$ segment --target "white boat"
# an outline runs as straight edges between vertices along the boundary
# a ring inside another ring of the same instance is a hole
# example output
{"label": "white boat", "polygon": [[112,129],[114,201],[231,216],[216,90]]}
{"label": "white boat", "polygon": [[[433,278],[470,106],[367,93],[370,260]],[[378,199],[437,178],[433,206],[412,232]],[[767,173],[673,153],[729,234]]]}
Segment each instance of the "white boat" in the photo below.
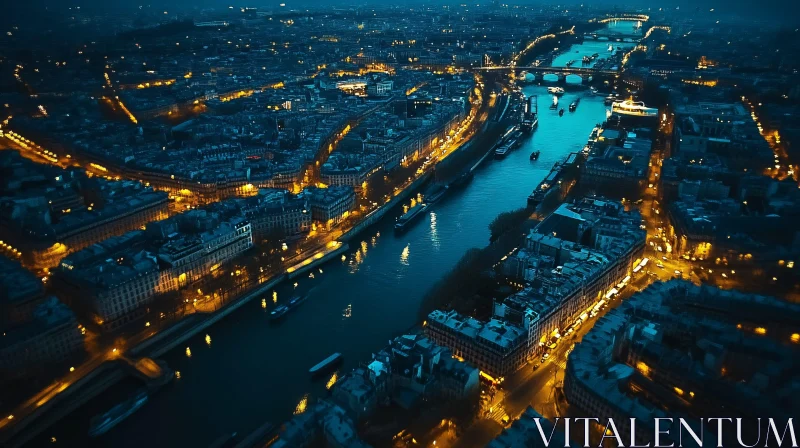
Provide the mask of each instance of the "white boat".
{"label": "white boat", "polygon": [[558,105],[558,97],[554,95],[553,97],[553,101],[550,107],[550,109],[557,109]]}
{"label": "white boat", "polygon": [[563,88],[559,87],[548,87],[547,89],[548,93],[550,93],[554,95],[562,95],[566,92],[565,91]]}
{"label": "white boat", "polygon": [[658,115],[658,109],[654,108],[646,107],[643,102],[635,102],[629,99],[622,101],[616,101],[612,103],[612,112],[620,114],[647,117],[654,117]]}

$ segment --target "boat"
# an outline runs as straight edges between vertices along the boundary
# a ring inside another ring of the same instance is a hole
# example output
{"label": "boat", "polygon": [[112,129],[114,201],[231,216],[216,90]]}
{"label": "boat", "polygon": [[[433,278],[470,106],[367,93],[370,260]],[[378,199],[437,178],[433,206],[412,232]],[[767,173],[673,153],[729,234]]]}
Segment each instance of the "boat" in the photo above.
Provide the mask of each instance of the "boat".
{"label": "boat", "polygon": [[582,58],[582,62],[584,65],[589,64],[590,64],[592,60],[589,56],[585,56]]}
{"label": "boat", "polygon": [[564,110],[562,107],[559,111],[559,116],[563,116],[564,114]]}
{"label": "boat", "polygon": [[580,101],[579,99],[575,99],[569,106],[569,110],[570,112],[574,112],[577,108],[578,105]]}
{"label": "boat", "polygon": [[563,88],[559,87],[548,87],[547,89],[548,93],[550,93],[554,95],[562,95],[566,92],[565,91]]}
{"label": "boat", "polygon": [[288,303],[288,306],[291,308],[295,307],[301,304],[306,300],[307,296],[303,295],[298,295],[300,296],[296,296],[292,297]]}
{"label": "boat", "polygon": [[599,54],[598,53],[594,53],[591,57],[593,59],[599,57]]}
{"label": "boat", "polygon": [[288,306],[284,305],[278,305],[270,314],[270,319],[275,320],[279,319],[285,315],[290,310]]}
{"label": "boat", "polygon": [[90,437],[96,437],[106,433],[123,420],[131,415],[148,401],[147,391],[143,389],[138,392],[132,397],[118,404],[105,413],[97,416],[93,417],[90,423],[89,434]]}
{"label": "boat", "polygon": [[452,182],[450,186],[454,188],[460,187],[466,185],[470,181],[471,181],[474,175],[472,171],[467,171],[461,175]]}
{"label": "boat", "polygon": [[399,232],[405,230],[405,227],[416,218],[421,216],[427,208],[427,204],[417,204],[409,209],[408,211],[399,217],[395,226],[395,230]]}
{"label": "boat", "polygon": [[446,192],[449,186],[436,183],[428,188],[423,194],[423,198],[427,204],[431,204],[437,202]]}
{"label": "boat", "polygon": [[529,97],[525,104],[525,111],[523,115],[523,119],[520,125],[520,129],[525,133],[531,132],[531,131],[538,126],[538,97],[535,95]]}
{"label": "boat", "polygon": [[220,448],[231,447],[235,445],[235,441],[238,435],[238,432],[228,433],[224,434],[213,441],[209,447],[210,448]]}
{"label": "boat", "polygon": [[530,160],[532,161],[537,161],[540,155],[540,151],[536,150],[537,151],[533,151],[530,155]]}
{"label": "boat", "polygon": [[607,95],[609,96],[605,97],[604,102],[606,105],[611,105],[617,100],[616,96],[612,95]]}
{"label": "boat", "polygon": [[619,114],[636,116],[647,117],[658,117],[658,109],[648,107],[642,102],[635,102],[631,99],[621,101],[614,101],[612,104],[612,112]]}
{"label": "boat", "polygon": [[495,158],[498,159],[504,158],[508,153],[511,149],[511,143],[507,143],[500,146],[495,149]]}
{"label": "boat", "polygon": [[590,87],[590,92],[594,95],[598,96],[602,96],[606,94],[600,91],[595,87]]}
{"label": "boat", "polygon": [[557,109],[558,105],[558,97],[554,95],[553,97],[553,101],[550,106],[550,109]]}
{"label": "boat", "polygon": [[523,134],[522,131],[517,130],[513,135],[510,141],[512,150],[513,149],[517,149],[520,145],[521,147]]}
{"label": "boat", "polygon": [[333,354],[309,369],[309,373],[312,375],[317,375],[322,374],[326,372],[331,368],[336,366],[342,359],[342,354],[337,352]]}
{"label": "boat", "polygon": [[495,158],[504,158],[511,150],[515,149],[521,145],[522,141],[522,136],[523,132],[520,130],[515,130],[511,135],[506,141],[495,149]]}

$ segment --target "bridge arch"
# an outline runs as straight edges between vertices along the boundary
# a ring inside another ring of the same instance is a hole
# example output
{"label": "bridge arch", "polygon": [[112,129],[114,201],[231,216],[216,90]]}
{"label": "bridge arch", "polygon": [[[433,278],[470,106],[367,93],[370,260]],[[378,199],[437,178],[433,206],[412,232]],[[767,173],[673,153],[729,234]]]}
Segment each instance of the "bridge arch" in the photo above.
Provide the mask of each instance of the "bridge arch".
{"label": "bridge arch", "polygon": [[543,74],[542,79],[545,82],[551,82],[549,83],[559,82],[560,78],[558,74],[552,73],[547,73]]}
{"label": "bridge arch", "polygon": [[584,80],[584,76],[577,74],[567,74],[565,78],[565,82],[568,84],[582,84]]}

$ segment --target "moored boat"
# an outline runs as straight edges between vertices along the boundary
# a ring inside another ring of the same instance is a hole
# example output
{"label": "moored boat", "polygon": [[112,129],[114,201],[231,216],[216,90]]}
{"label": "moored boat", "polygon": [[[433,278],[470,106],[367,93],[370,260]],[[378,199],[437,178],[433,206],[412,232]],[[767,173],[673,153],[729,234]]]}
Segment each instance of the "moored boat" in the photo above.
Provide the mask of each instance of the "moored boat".
{"label": "moored boat", "polygon": [[427,204],[417,204],[409,209],[408,211],[399,217],[395,226],[395,230],[399,232],[405,230],[406,226],[414,220],[422,215],[427,208]]}
{"label": "moored boat", "polygon": [[450,186],[455,188],[460,187],[465,185],[471,181],[474,175],[472,171],[467,171],[461,175],[452,182]]}
{"label": "moored boat", "polygon": [[322,374],[326,372],[331,368],[336,366],[342,359],[342,354],[337,352],[333,354],[309,369],[309,373],[312,375],[317,375]]}
{"label": "moored boat", "polygon": [[446,192],[449,186],[439,184],[435,184],[430,187],[422,194],[426,204],[436,203]]}
{"label": "moored boat", "polygon": [[495,149],[495,158],[499,159],[505,157],[511,149],[511,147],[510,143],[507,143],[502,145]]}
{"label": "moored boat", "polygon": [[96,437],[106,433],[145,404],[148,400],[148,396],[146,390],[140,390],[137,394],[125,401],[115,406],[105,413],[97,416],[93,417],[90,423],[89,436]]}
{"label": "moored boat", "polygon": [[307,296],[303,295],[298,295],[300,296],[296,296],[292,297],[288,303],[289,308],[295,307],[299,305],[305,301]]}
{"label": "moored boat", "polygon": [[533,151],[530,155],[530,160],[532,161],[537,161],[540,155],[540,151],[536,150],[537,151]]}
{"label": "moored boat", "polygon": [[285,305],[278,305],[270,314],[270,319],[275,320],[279,319],[289,312],[289,307]]}

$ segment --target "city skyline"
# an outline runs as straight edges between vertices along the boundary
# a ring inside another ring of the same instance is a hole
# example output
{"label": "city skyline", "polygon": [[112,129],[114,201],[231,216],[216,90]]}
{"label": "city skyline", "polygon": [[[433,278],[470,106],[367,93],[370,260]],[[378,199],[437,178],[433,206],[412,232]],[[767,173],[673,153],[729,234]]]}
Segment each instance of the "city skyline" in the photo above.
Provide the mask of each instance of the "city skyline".
{"label": "city skyline", "polygon": [[17,446],[446,447],[450,448],[547,446],[545,432],[560,446],[685,443],[741,446],[744,440],[764,440],[761,425],[715,425],[714,418],[766,421],[767,441],[792,421],[800,385],[800,219],[800,156],[797,152],[800,52],[795,13],[776,4],[526,3],[310,4],[173,3],[156,4],[26,4],[40,15],[10,14],[0,28],[0,446]]}

